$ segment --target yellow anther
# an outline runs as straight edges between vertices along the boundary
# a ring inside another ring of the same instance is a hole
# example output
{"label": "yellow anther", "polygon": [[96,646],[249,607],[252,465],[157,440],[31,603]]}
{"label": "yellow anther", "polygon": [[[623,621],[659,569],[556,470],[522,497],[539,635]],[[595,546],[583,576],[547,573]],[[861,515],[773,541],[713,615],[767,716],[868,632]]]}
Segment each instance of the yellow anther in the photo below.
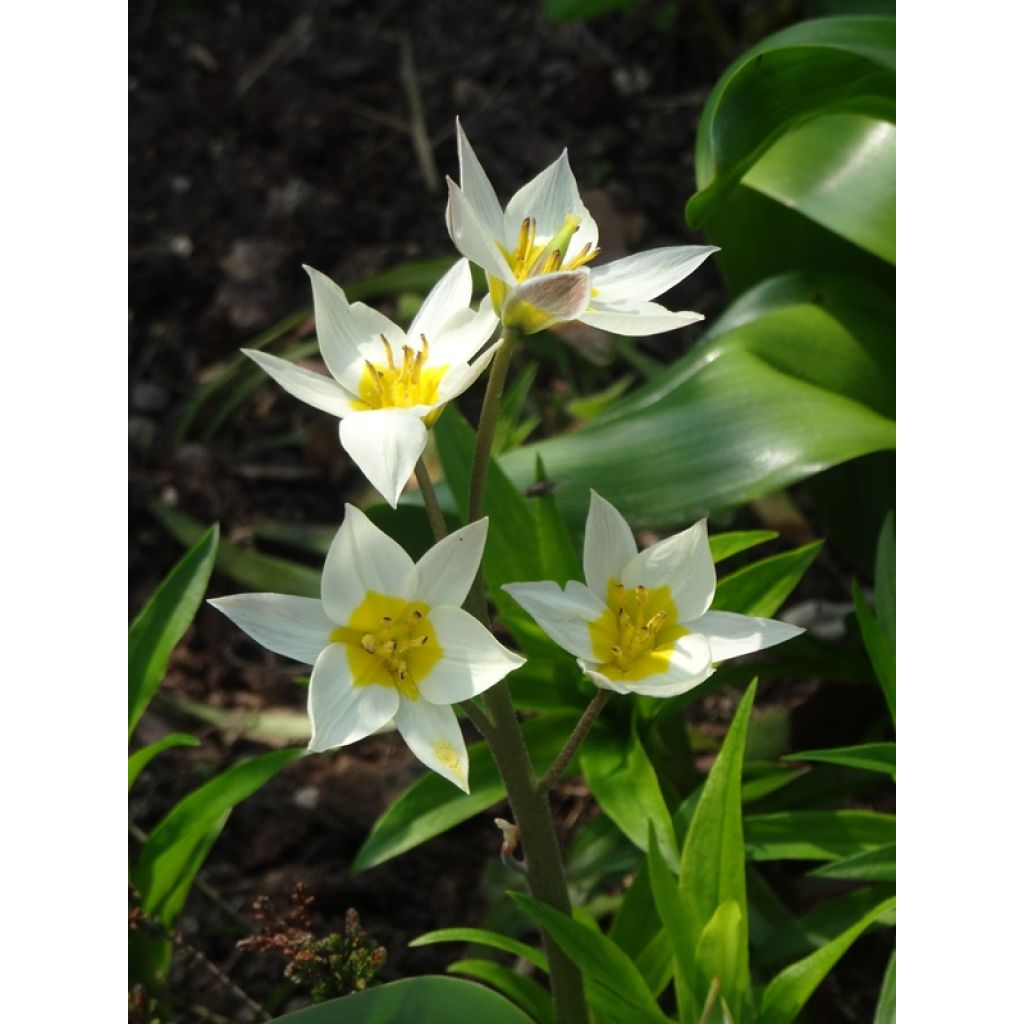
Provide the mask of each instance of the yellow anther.
{"label": "yellow anther", "polygon": [[363,649],[372,655],[375,651],[375,639],[372,634],[367,634],[362,637],[360,642]]}
{"label": "yellow anther", "polygon": [[591,248],[591,243],[586,243],[578,254],[566,265],[564,269],[569,270],[574,270],[594,260],[601,251],[600,247]]}
{"label": "yellow anther", "polygon": [[386,337],[381,333],[380,338],[385,350],[388,368],[392,370],[397,370],[394,361],[392,348]]}
{"label": "yellow anther", "polygon": [[546,263],[541,272],[546,273],[554,272],[560,269],[561,261],[561,255],[560,251],[556,249],[548,257]]}
{"label": "yellow anther", "polygon": [[387,655],[393,654],[396,648],[396,643],[393,639],[389,639],[380,645],[379,650],[382,654]]}

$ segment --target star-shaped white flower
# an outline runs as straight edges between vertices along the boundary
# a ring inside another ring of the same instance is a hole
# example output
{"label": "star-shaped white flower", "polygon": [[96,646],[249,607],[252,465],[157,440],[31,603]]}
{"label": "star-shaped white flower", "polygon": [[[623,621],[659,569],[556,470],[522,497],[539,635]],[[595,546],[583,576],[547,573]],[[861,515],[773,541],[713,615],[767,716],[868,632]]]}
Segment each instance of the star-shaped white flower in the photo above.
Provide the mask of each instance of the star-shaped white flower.
{"label": "star-shaped white flower", "polygon": [[313,666],[307,698],[313,733],[308,748],[317,752],[356,742],[392,721],[412,751],[423,763],[468,792],[468,762],[465,744],[452,705],[479,695],[525,662],[523,658],[505,648],[461,606],[478,571],[487,532],[486,518],[445,537],[414,564],[403,548],[376,527],[359,509],[346,505],[346,517],[326,556],[319,600],[278,594],[244,594],[216,599],[210,602],[257,642],[276,653]]}
{"label": "star-shaped white flower", "polygon": [[307,266],[313,289],[315,320],[320,351],[332,377],[316,373],[269,354],[252,350],[242,350],[292,395],[317,408],[340,418],[339,433],[342,446],[388,503],[394,507],[426,444],[427,430],[447,403],[473,384],[490,362],[496,346],[489,347],[473,362],[469,362],[493,334],[497,319],[486,301],[478,312],[470,306],[472,283],[468,260],[460,259],[431,290],[409,328],[408,334],[384,315],[360,302],[349,303],[342,289],[323,274]]}
{"label": "star-shaped white flower", "polygon": [[592,491],[585,533],[583,562],[586,585],[571,580],[564,589],[549,581],[509,584],[503,587],[530,614],[555,643],[577,657],[581,669],[597,686],[617,692],[670,697],[686,692],[710,677],[719,662],[778,644],[803,632],[800,628],[775,620],[710,610],[717,580],[704,521],[639,553],[626,519],[610,504]]}
{"label": "star-shaped white flower", "polygon": [[703,319],[701,314],[685,311],[674,312],[652,301],[694,271],[717,248],[712,246],[680,246],[650,250],[592,268],[588,265],[599,254],[597,225],[581,200],[565,149],[557,160],[513,196],[504,211],[460,124],[456,121],[461,185],[448,180],[447,228],[458,250],[486,271],[494,308],[505,324],[529,334],[574,319],[606,331],[631,336],[650,335],[686,326]]}

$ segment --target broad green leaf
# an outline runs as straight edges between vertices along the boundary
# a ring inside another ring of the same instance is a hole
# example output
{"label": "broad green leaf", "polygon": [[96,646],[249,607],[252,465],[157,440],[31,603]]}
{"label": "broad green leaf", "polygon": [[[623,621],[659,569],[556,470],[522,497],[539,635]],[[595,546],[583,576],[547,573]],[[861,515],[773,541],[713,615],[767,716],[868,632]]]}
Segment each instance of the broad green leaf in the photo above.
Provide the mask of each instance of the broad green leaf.
{"label": "broad green leaf", "polygon": [[[351,871],[353,875],[376,866],[434,837],[503,800],[505,795],[504,786],[486,743],[481,742],[468,746],[471,794],[464,794],[434,772],[426,773],[396,799],[378,820],[356,855]],[[551,713],[524,723],[523,732],[535,764],[546,764],[553,760],[561,750],[578,719],[578,715]]]}
{"label": "broad green leaf", "polygon": [[895,1024],[896,1018],[896,953],[894,949],[887,966],[874,1018],[874,1024]]}
{"label": "broad green leaf", "polygon": [[466,927],[454,927],[429,932],[409,942],[409,947],[419,947],[434,943],[453,942],[467,943],[491,947],[523,959],[544,971],[548,970],[547,958],[543,952],[515,939],[486,929]]}
{"label": "broad green leaf", "polygon": [[896,882],[896,852],[895,843],[885,846],[855,854],[845,858],[828,863],[810,872],[809,877],[863,881]]}
{"label": "broad green leaf", "polygon": [[492,960],[478,959],[459,960],[446,968],[448,973],[463,974],[486,983],[504,995],[523,1010],[538,1024],[553,1024],[554,1019],[551,998],[548,992],[534,980]]}
{"label": "broad green leaf", "polygon": [[726,532],[710,536],[709,541],[713,560],[716,564],[754,546],[776,539],[779,535],[773,530],[751,530]]}
{"label": "broad green leaf", "polygon": [[424,1024],[530,1024],[530,1018],[504,997],[483,986],[462,979],[440,976],[423,976],[403,979],[305,1008],[275,1019],[275,1024],[384,1024],[388,1022],[413,1022]]}
{"label": "broad green leaf", "polygon": [[653,895],[649,871],[645,860],[640,864],[631,880],[609,930],[609,937],[625,952],[635,960],[659,930],[658,917]]}
{"label": "broad green leaf", "polygon": [[607,937],[583,923],[561,913],[546,903],[521,894],[511,893],[510,898],[526,912],[533,917],[583,973],[588,1005],[600,1013],[603,1020],[625,1024],[663,1024],[667,1021],[631,959]]}
{"label": "broad green leaf", "polygon": [[200,742],[197,738],[189,734],[179,733],[171,733],[159,740],[135,751],[128,758],[128,786],[129,792],[141,772],[155,756],[165,750],[179,746],[199,746]]}
{"label": "broad green leaf", "polygon": [[895,645],[882,629],[867,604],[855,580],[851,588],[858,622],[864,644],[887,703],[894,725],[896,712],[896,658]]}
{"label": "broad green leaf", "polygon": [[821,115],[848,112],[895,120],[895,18],[855,16],[826,18],[803,22],[770,36],[746,52],[726,70],[707,99],[699,126],[695,161],[698,191],[687,203],[686,216],[692,227],[700,227],[761,156],[785,133]]}
{"label": "broad green leaf", "polygon": [[679,852],[670,814],[660,787],[657,774],[633,724],[628,737],[611,722],[598,719],[580,749],[579,758],[584,776],[591,791],[601,808],[639,849],[646,851],[649,826],[653,827],[664,857],[674,862],[678,861]]}
{"label": "broad green leaf", "polygon": [[855,940],[883,914],[895,905],[894,896],[876,906],[855,924],[820,949],[785,969],[770,982],[763,993],[760,1006],[759,1024],[791,1024],[817,987]]}
{"label": "broad green leaf", "polygon": [[776,491],[825,468],[896,444],[893,417],[894,341],[891,298],[864,283],[813,275],[788,275],[764,284],[737,303],[741,312],[722,317],[733,325],[723,333],[712,331],[695,348],[656,379],[580,430],[506,453],[499,462],[515,484],[525,488],[533,479],[536,456],[542,456],[549,478],[559,482],[559,506],[573,526],[585,520],[591,487],[614,505],[635,527],[676,528],[684,521]]}
{"label": "broad green leaf", "polygon": [[796,586],[819,553],[823,542],[817,541],[797,549],[767,558],[740,569],[720,581],[716,587],[713,608],[748,615],[770,617],[779,609]]}
{"label": "broad green leaf", "polygon": [[[299,596],[320,597],[320,571],[288,560],[241,547],[229,541],[220,541],[217,552],[216,568],[235,581],[256,591],[284,593]],[[202,528],[198,522],[179,510],[155,502],[150,504],[149,510],[156,520],[184,546],[194,543]]]}
{"label": "broad green leaf", "polygon": [[891,742],[879,742],[839,748],[805,751],[785,755],[785,760],[819,762],[859,768],[891,775],[896,774],[896,745]]}
{"label": "broad green leaf", "polygon": [[818,118],[785,134],[747,171],[742,182],[892,264],[896,263],[895,204],[896,174],[896,127],[888,121],[855,114],[840,114]]}
{"label": "broad green leaf", "polygon": [[745,841],[748,856],[755,861],[778,860],[836,860],[895,842],[896,820],[894,815],[852,810],[832,810],[828,811],[797,811],[747,816],[744,822]]}
{"label": "broad green leaf", "polygon": [[190,543],[195,544],[170,572],[131,625],[128,638],[128,732],[130,736],[157,689],[165,673],[171,652],[193,619],[203,599],[218,550],[219,527],[214,526],[202,531],[197,527],[198,538]]}
{"label": "broad green leaf", "polygon": [[730,1021],[739,1023],[743,1011],[750,1000],[746,942],[747,938],[746,913],[734,900],[729,900],[720,905],[702,932],[696,948],[695,961],[701,991],[709,992],[716,987],[725,1005],[731,1008]]}

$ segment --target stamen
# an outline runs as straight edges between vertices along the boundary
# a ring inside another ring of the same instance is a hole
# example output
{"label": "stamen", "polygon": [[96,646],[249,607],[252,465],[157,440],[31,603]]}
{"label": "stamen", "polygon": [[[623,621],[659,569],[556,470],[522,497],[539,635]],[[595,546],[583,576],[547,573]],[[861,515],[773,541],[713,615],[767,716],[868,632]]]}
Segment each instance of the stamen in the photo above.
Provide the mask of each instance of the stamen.
{"label": "stamen", "polygon": [[421,333],[420,338],[422,349],[422,355],[424,363],[426,362],[429,357],[429,348],[428,341],[425,334]]}
{"label": "stamen", "polygon": [[361,647],[368,653],[373,654],[375,651],[375,640],[372,634],[366,634],[361,639]]}
{"label": "stamen", "polygon": [[513,260],[517,263],[524,261],[531,248],[530,237],[532,220],[528,217],[523,219],[520,226],[518,243]]}
{"label": "stamen", "polygon": [[394,362],[393,354],[393,350],[386,337],[382,333],[380,337],[385,349],[387,361],[389,369],[394,371],[397,369]]}
{"label": "stamen", "polygon": [[561,255],[560,251],[556,249],[549,256],[541,273],[549,273],[557,271],[560,267],[561,261]]}

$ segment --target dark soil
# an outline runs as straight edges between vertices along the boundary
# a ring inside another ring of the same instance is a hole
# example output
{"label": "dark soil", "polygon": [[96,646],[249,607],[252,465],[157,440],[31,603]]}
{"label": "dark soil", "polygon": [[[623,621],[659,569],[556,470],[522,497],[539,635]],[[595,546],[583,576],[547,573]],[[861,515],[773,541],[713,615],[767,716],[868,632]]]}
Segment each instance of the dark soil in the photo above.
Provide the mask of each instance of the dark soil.
{"label": "dark soil", "polygon": [[[535,2],[301,0],[297,3],[143,1],[133,5],[130,25],[131,359],[129,372],[130,612],[134,614],[181,552],[146,509],[158,498],[242,540],[262,521],[338,524],[342,501],[364,493],[324,417],[268,386],[238,408],[212,437],[175,439],[176,422],[202,380],[249,339],[310,302],[304,262],[346,283],[410,260],[452,255],[444,223],[443,176],[457,173],[453,119],[459,113],[501,197],[507,197],[567,147],[609,253],[699,240],[685,225],[682,208],[692,188],[695,126],[709,88],[735,51],[799,14],[789,5],[721,4],[713,21],[702,20],[699,3],[642,4],[586,22],[550,25]],[[352,879],[347,868],[374,819],[420,770],[401,741],[385,736],[293,765],[236,810],[208,860],[180,924],[184,937],[202,956],[179,954],[172,983],[183,1021],[254,1019],[238,996],[209,970],[208,960],[258,1002],[279,990],[283,960],[234,948],[250,924],[253,897],[266,893],[284,907],[297,881],[313,894],[316,927],[338,930],[350,905],[389,954],[383,978],[444,971],[458,947],[407,948],[408,940],[435,927],[478,923],[487,907],[479,883],[498,850],[498,836],[487,815],[479,817],[388,864]],[[171,695],[231,710],[303,709],[304,692],[279,660],[247,642],[227,621],[204,608],[173,658],[164,690]],[[144,743],[174,728],[199,731],[202,747],[165,753],[142,776],[131,801],[132,820],[145,831],[182,795],[238,757],[264,749],[229,729],[206,727],[157,701],[138,729]],[[824,1006],[822,1020],[869,1021],[885,950],[850,959],[849,984]],[[667,302],[714,315],[726,298],[710,266]],[[411,102],[403,82],[403,51],[411,57],[431,152],[426,165],[419,161],[407,130]],[[593,811],[577,787],[568,784],[555,795],[564,837]],[[687,338],[652,338],[648,351],[676,355]],[[837,596],[827,575],[816,586],[817,596]],[[215,575],[211,595],[238,589]]]}

